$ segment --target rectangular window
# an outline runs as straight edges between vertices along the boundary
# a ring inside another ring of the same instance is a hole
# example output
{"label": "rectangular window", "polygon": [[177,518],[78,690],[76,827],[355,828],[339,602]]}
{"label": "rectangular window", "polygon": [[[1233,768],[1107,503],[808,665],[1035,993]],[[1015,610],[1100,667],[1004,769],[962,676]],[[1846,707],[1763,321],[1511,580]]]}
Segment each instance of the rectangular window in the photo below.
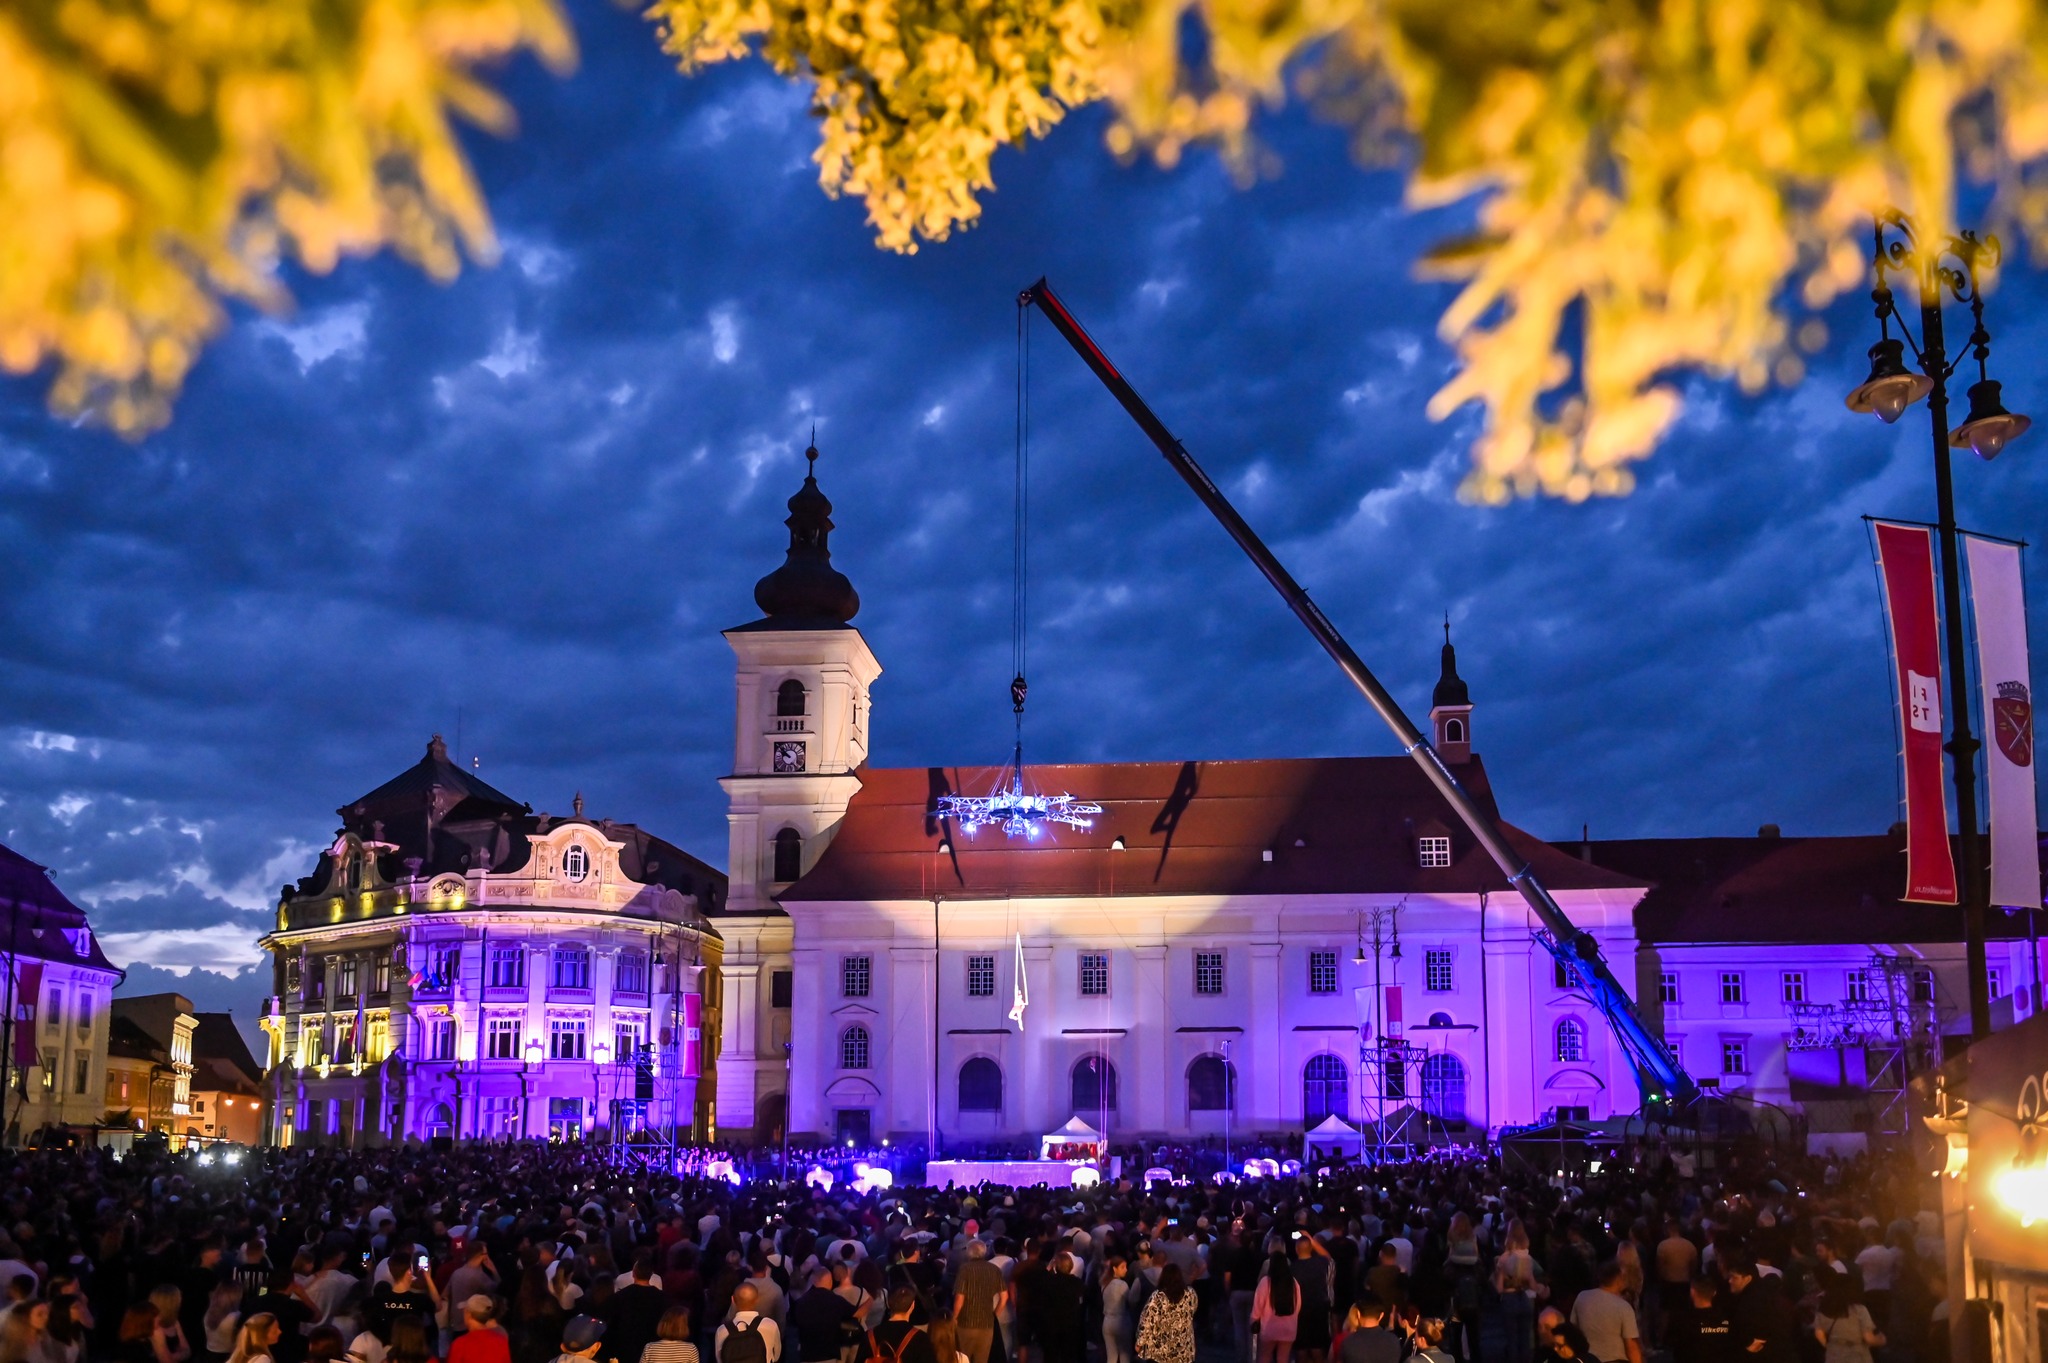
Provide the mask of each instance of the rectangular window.
{"label": "rectangular window", "polygon": [[365,1060],[372,1064],[382,1063],[389,1055],[389,1022],[386,1016],[380,1014],[369,1019],[364,1055]]}
{"label": "rectangular window", "polygon": [[1338,987],[1337,953],[1333,950],[1312,950],[1309,954],[1309,993],[1317,995],[1336,994]]}
{"label": "rectangular window", "polygon": [[38,1057],[42,1074],[42,1084],[45,1090],[54,1090],[58,1056],[57,1051],[43,1051]]}
{"label": "rectangular window", "polygon": [[991,954],[977,954],[968,956],[966,966],[968,997],[993,997],[995,990],[995,957]]}
{"label": "rectangular window", "polygon": [[1847,971],[1844,1001],[1858,1003],[1867,1002],[1870,996],[1869,979],[1869,971],[1862,969]]}
{"label": "rectangular window", "polygon": [[75,1057],[74,1080],[74,1095],[86,1095],[89,1087],[91,1058],[89,1054],[80,1054]]}
{"label": "rectangular window", "polygon": [[1781,1002],[1787,1004],[1805,1004],[1807,1000],[1806,973],[1802,971],[1781,971]]}
{"label": "rectangular window", "polygon": [[1558,990],[1563,991],[1571,989],[1573,985],[1572,971],[1563,959],[1553,956],[1552,960],[1553,972],[1553,987]]}
{"label": "rectangular window", "polygon": [[487,1095],[480,1100],[480,1134],[498,1137],[514,1137],[518,1136],[519,1108],[519,1099],[517,1095]]}
{"label": "rectangular window", "polygon": [[1744,1075],[1748,1074],[1747,1038],[1724,1038],[1721,1045],[1722,1059],[1722,1074],[1727,1075]]}
{"label": "rectangular window", "polygon": [[1194,986],[1196,995],[1219,996],[1224,993],[1225,967],[1225,957],[1222,951],[1197,951],[1194,958]]}
{"label": "rectangular window", "polygon": [[1744,977],[1740,971],[1723,971],[1720,976],[1721,1003],[1726,1004],[1740,1004],[1745,1002]]}
{"label": "rectangular window", "polygon": [[1682,1037],[1676,1036],[1667,1036],[1661,1041],[1669,1059],[1675,1064],[1682,1065]]}
{"label": "rectangular window", "polygon": [[1451,950],[1446,948],[1434,948],[1425,950],[1425,988],[1427,992],[1440,993],[1452,992],[1454,988],[1453,955]]}
{"label": "rectangular window", "polygon": [[61,988],[53,985],[49,991],[45,1010],[46,1026],[49,1030],[61,1030],[63,1010],[63,994]]}
{"label": "rectangular window", "polygon": [[867,955],[849,955],[841,958],[842,997],[863,998],[870,996],[872,983],[872,957]]}
{"label": "rectangular window", "polygon": [[586,990],[590,987],[591,954],[588,948],[580,946],[556,947],[552,953],[552,988]]}
{"label": "rectangular window", "polygon": [[771,974],[771,1008],[789,1008],[793,1006],[793,972],[788,970],[777,970]]}
{"label": "rectangular window", "polygon": [[1427,836],[1418,838],[1418,864],[1424,868],[1443,868],[1451,866],[1451,839],[1447,836]]}
{"label": "rectangular window", "polygon": [[647,958],[644,952],[636,950],[627,950],[620,953],[617,960],[615,992],[638,994],[647,992]]}
{"label": "rectangular window", "polygon": [[645,1036],[645,1023],[635,1020],[615,1021],[614,1048],[613,1060],[621,1064],[631,1063],[637,1055]]}
{"label": "rectangular window", "polygon": [[[426,1020],[426,1050],[428,1060],[446,1061],[455,1059],[456,1024],[452,1018],[438,1017]],[[515,1053],[517,1049],[517,1020],[508,1020],[513,1022],[512,1043]]]}
{"label": "rectangular window", "polygon": [[1660,972],[1658,980],[1658,1001],[1662,1004],[1676,1004],[1680,1001],[1679,994],[1679,978],[1677,972]]}
{"label": "rectangular window", "polygon": [[1987,967],[1987,975],[1988,997],[1995,999],[2003,996],[2005,992],[2003,985],[2003,970],[1998,967]]}
{"label": "rectangular window", "polygon": [[358,978],[358,962],[353,956],[341,958],[339,968],[337,992],[340,997],[352,998],[357,994]]}
{"label": "rectangular window", "polygon": [[1081,953],[1079,957],[1079,974],[1080,994],[1084,996],[1107,996],[1109,992],[1109,956],[1105,953]]}
{"label": "rectangular window", "polygon": [[92,992],[80,992],[77,998],[75,1012],[75,1028],[81,1038],[88,1036],[92,1030],[93,998]]}
{"label": "rectangular window", "polygon": [[381,953],[373,959],[373,971],[371,989],[374,994],[382,995],[389,993],[392,971],[392,961],[389,953]]}
{"label": "rectangular window", "polygon": [[[515,1060],[520,1059],[521,1019],[516,1016],[495,1016],[487,1020],[487,1057],[493,1059]],[[453,1025],[450,1021],[448,1034],[452,1051]]]}
{"label": "rectangular window", "polygon": [[413,978],[411,987],[418,993],[438,993],[447,991],[457,980],[460,967],[460,945],[456,943],[435,943],[424,946],[423,967]]}
{"label": "rectangular window", "polygon": [[495,945],[490,948],[489,985],[494,988],[524,988],[526,984],[526,950],[518,944],[506,945]]}
{"label": "rectangular window", "polygon": [[580,1017],[554,1017],[549,1020],[550,1034],[550,1057],[556,1059],[580,1060],[585,1058],[588,1026],[588,1020]]}

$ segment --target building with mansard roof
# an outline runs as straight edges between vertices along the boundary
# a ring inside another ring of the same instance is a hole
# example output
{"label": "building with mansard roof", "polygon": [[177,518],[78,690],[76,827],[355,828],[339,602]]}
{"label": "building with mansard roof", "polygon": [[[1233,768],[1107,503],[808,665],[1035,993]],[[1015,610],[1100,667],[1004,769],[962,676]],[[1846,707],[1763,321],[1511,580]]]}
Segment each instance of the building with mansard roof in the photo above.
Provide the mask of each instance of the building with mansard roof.
{"label": "building with mansard roof", "polygon": [[[830,561],[831,505],[820,488],[813,468],[789,504],[787,557],[754,591],[761,617],[724,632],[734,654],[737,726],[727,793],[730,837],[716,1102],[722,1131],[768,1138],[936,1137],[942,1149],[1029,1141],[1077,1116],[1116,1138],[1302,1132],[1332,1113],[1356,1124],[1412,1107],[1461,1138],[1556,1115],[1597,1120],[1637,1112],[1638,1089],[1596,1006],[1552,957],[1537,921],[1407,757],[1338,757],[1028,767],[1031,785],[1101,805],[1091,824],[1016,841],[989,827],[971,836],[937,813],[942,796],[987,793],[999,774],[985,767],[879,768],[868,763],[880,662],[855,624],[860,597]],[[1871,1124],[1872,1039],[1884,1025],[1927,1039],[1904,1063],[1925,1065],[1965,992],[1951,915],[1899,903],[1898,849],[1884,838],[1692,839],[1552,845],[1509,826],[1506,833],[1702,1084],[1757,1113],[1809,1105],[1847,1126]],[[1491,809],[1492,783],[1475,747],[1476,705],[1447,638],[1428,724],[1436,747],[1474,796]],[[2011,1012],[2038,1007],[2038,951],[2011,918],[1993,951]],[[1385,1069],[1366,1058],[1377,1039],[1399,1040],[1406,1061]]]}
{"label": "building with mansard roof", "polygon": [[0,845],[0,909],[6,914],[0,944],[9,964],[6,977],[0,979],[0,1019],[13,1019],[0,1027],[0,1061],[5,1063],[6,1137],[11,1142],[49,1126],[88,1126],[101,1118],[107,1061],[109,1000],[125,974],[108,959],[83,910],[65,896],[44,867]]}
{"label": "building with mansard roof", "polygon": [[273,992],[261,1023],[268,1037],[269,1138],[278,1143],[370,1145],[413,1139],[612,1138],[648,1132],[703,1136],[712,1129],[725,878],[712,867],[637,825],[586,817],[580,794],[567,818],[538,813],[453,762],[437,734],[419,761],[339,811],[343,823],[309,875],[281,892],[275,928],[260,942],[273,956]]}

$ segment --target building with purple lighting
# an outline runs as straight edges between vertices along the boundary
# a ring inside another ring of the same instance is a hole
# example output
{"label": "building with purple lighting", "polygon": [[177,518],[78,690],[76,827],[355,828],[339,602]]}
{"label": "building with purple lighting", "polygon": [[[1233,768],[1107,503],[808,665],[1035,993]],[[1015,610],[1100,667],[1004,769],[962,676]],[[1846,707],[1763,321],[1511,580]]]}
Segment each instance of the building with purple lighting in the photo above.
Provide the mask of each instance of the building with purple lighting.
{"label": "building with purple lighting", "polygon": [[281,894],[276,926],[260,943],[274,955],[274,990],[261,1023],[269,1038],[268,1079],[271,1141],[363,1146],[409,1139],[623,1138],[645,1132],[701,1140],[714,1130],[724,876],[641,827],[585,817],[580,795],[569,818],[536,813],[454,763],[436,735],[419,762],[340,810],[343,824],[311,873]]}

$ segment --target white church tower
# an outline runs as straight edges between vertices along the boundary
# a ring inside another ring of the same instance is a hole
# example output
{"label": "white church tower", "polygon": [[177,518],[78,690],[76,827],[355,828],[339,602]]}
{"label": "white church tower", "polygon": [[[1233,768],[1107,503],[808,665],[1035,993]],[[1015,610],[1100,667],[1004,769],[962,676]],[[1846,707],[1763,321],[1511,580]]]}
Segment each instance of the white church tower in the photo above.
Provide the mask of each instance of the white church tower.
{"label": "white church tower", "polygon": [[720,781],[729,798],[729,894],[721,928],[726,937],[724,1031],[718,1070],[718,1128],[770,1140],[785,1122],[791,991],[801,983],[794,978],[792,923],[771,897],[814,866],[857,790],[868,755],[870,688],[882,669],[859,631],[850,624],[859,607],[858,593],[830,561],[831,504],[816,484],[814,446],[805,452],[811,469],[788,505],[789,546],[784,564],[757,582],[754,594],[763,618],[723,632],[736,657],[736,728],[732,774]]}

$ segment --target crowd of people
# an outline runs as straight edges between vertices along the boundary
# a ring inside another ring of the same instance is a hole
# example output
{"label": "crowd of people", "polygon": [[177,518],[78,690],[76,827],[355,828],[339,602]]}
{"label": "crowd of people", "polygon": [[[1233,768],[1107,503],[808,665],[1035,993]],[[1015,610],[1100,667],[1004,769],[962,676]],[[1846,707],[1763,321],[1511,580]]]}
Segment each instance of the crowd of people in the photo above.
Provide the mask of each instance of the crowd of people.
{"label": "crowd of people", "polygon": [[607,1147],[530,1144],[425,1149],[252,1151],[236,1164],[173,1152],[35,1151],[0,1154],[0,1363],[1196,1363],[1644,1363],[1657,1355],[1691,1363],[1945,1363],[1939,1228],[1920,1206],[1927,1180],[1896,1162],[1735,1159],[1699,1173],[1645,1145],[1589,1176],[1512,1171],[1490,1156],[1344,1169],[1302,1180],[941,1191],[910,1182],[864,1192],[759,1176],[733,1183],[722,1158],[659,1168]]}

